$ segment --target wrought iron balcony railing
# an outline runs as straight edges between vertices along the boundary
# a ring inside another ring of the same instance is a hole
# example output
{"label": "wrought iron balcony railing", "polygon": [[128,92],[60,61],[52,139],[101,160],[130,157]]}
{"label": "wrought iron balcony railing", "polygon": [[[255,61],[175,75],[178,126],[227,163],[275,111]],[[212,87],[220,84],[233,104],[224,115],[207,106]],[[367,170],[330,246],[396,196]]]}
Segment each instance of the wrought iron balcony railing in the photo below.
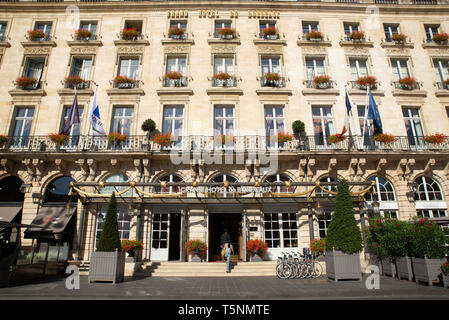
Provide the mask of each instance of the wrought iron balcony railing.
{"label": "wrought iron balcony railing", "polygon": [[436,84],[439,90],[440,89],[444,89],[449,90],[449,83],[441,82],[436,82]]}
{"label": "wrought iron balcony railing", "polygon": [[259,35],[260,40],[261,39],[272,40],[276,40],[280,39],[280,35],[279,34],[271,35],[266,35],[261,32]]}
{"label": "wrought iron balcony railing", "polygon": [[374,0],[374,3],[377,4],[398,4],[398,0]]}
{"label": "wrought iron balcony railing", "polygon": [[281,76],[279,80],[268,80],[263,77],[261,79],[261,86],[264,87],[274,87],[281,88],[285,87],[286,78]]}
{"label": "wrought iron balcony railing", "polygon": [[99,36],[94,34],[94,35],[91,36],[86,38],[77,37],[76,34],[72,37],[77,41],[94,41],[99,39]]}
{"label": "wrought iron balcony railing", "polygon": [[174,79],[164,78],[163,81],[163,87],[186,87],[187,85],[187,78],[185,77],[180,78],[182,79]]}
{"label": "wrought iron balcony railing", "polygon": [[64,83],[64,88],[69,89],[75,89],[75,86],[77,90],[87,89],[91,88],[91,82],[93,82],[89,80],[82,83],[74,85],[75,84],[69,83]]}
{"label": "wrought iron balcony railing", "polygon": [[434,5],[438,4],[438,1],[436,0],[413,0],[412,2],[413,4],[422,5]]}
{"label": "wrought iron balcony railing", "polygon": [[145,39],[145,35],[141,34],[138,34],[138,35],[130,37],[122,35],[119,36],[120,40],[130,41],[134,41],[143,40]]}
{"label": "wrought iron balcony railing", "polygon": [[371,136],[350,136],[340,142],[331,144],[326,136],[319,134],[313,136],[298,137],[288,142],[280,143],[271,140],[270,137],[253,135],[233,137],[232,141],[221,142],[221,137],[195,135],[175,137],[173,144],[166,146],[162,146],[155,143],[146,135],[132,135],[124,142],[116,143],[108,141],[107,136],[98,137],[87,135],[71,136],[67,142],[59,146],[47,136],[24,136],[8,137],[8,141],[0,141],[0,152],[124,152],[141,152],[162,153],[172,151],[181,152],[205,152],[219,150],[238,152],[270,152],[339,151],[343,152],[356,151],[390,151],[397,152],[401,151],[420,152],[427,151],[431,152],[440,151],[449,152],[449,137],[446,136],[444,141],[438,144],[424,142],[423,137],[405,136],[396,137],[392,143],[375,142]]}
{"label": "wrought iron balcony railing", "polygon": [[32,85],[26,85],[22,86],[20,85],[16,85],[16,89],[25,90],[34,90],[41,89],[43,84],[43,81],[39,81]]}
{"label": "wrought iron balcony railing", "polygon": [[336,82],[333,80],[328,81],[330,82],[322,83],[316,83],[312,80],[306,80],[302,82],[306,85],[307,88],[318,89],[328,89],[336,87]]}
{"label": "wrought iron balcony railing", "polygon": [[140,80],[136,80],[133,82],[119,83],[113,82],[113,88],[120,89],[135,89],[140,87]]}
{"label": "wrought iron balcony railing", "polygon": [[236,83],[237,83],[236,79],[233,75],[230,79],[226,79],[222,80],[213,78],[212,81],[212,86],[215,87],[236,87]]}
{"label": "wrought iron balcony railing", "polygon": [[168,37],[169,39],[178,40],[187,40],[188,38],[188,33],[186,32],[182,35],[176,35],[172,34],[171,36],[169,33]]}
{"label": "wrought iron balcony railing", "polygon": [[220,34],[215,32],[214,34],[214,38],[229,40],[236,39],[238,37],[236,33],[234,34]]}
{"label": "wrought iron balcony railing", "polygon": [[6,41],[6,36],[4,34],[0,34],[0,42],[2,42]]}
{"label": "wrought iron balcony railing", "polygon": [[349,81],[351,88],[356,89],[367,90],[369,86],[371,90],[375,90],[377,89],[379,85],[378,83],[371,85],[365,85],[357,83],[357,81]]}
{"label": "wrought iron balcony railing", "polygon": [[29,41],[36,42],[43,42],[50,41],[52,40],[52,36],[50,34],[46,34],[44,37],[40,38],[33,38],[27,35],[26,37]]}
{"label": "wrought iron balcony railing", "polygon": [[395,88],[395,89],[410,90],[418,90],[421,88],[422,84],[423,83],[417,82],[413,84],[402,84],[398,81],[394,81],[393,84]]}

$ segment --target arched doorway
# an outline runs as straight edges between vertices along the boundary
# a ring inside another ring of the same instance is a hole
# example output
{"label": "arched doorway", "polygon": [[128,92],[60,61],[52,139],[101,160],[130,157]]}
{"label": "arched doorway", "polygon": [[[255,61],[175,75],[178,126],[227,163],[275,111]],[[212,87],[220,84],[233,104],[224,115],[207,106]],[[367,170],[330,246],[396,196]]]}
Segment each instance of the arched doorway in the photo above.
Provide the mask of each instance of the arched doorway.
{"label": "arched doorway", "polygon": [[367,206],[370,207],[373,201],[377,201],[379,204],[380,213],[382,217],[397,219],[398,217],[398,205],[396,201],[394,188],[392,184],[386,179],[380,176],[373,176],[367,180],[376,182],[376,194],[368,193],[365,196]]}

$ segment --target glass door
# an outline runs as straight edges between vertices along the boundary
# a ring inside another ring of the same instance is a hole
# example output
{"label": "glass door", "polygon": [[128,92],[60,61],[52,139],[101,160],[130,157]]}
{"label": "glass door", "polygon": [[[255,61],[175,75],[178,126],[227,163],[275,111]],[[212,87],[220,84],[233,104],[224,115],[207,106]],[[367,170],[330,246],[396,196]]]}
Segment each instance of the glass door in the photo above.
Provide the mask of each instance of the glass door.
{"label": "glass door", "polygon": [[169,236],[170,228],[170,213],[153,213],[152,230],[151,258],[152,261],[168,261]]}
{"label": "glass door", "polygon": [[163,128],[162,129],[163,134],[171,133],[172,138],[175,142],[170,146],[165,146],[164,149],[171,149],[176,148],[180,149],[182,147],[183,125],[183,107],[166,107],[164,110]]}
{"label": "glass door", "polygon": [[16,115],[13,134],[12,148],[26,148],[28,145],[29,137],[34,114],[34,108],[19,108]]}
{"label": "glass door", "polygon": [[409,108],[403,108],[403,114],[409,145],[412,148],[418,148],[423,145],[422,137],[424,136],[423,128],[421,120],[420,113],[419,109]]}

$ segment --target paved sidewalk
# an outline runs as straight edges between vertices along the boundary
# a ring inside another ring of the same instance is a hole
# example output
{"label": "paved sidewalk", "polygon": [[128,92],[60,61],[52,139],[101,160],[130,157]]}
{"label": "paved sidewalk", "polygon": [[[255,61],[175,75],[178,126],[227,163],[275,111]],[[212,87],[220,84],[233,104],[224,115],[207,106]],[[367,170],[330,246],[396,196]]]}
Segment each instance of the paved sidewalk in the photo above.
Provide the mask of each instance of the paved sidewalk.
{"label": "paved sidewalk", "polygon": [[449,289],[438,286],[428,286],[424,284],[418,284],[404,280],[393,279],[389,277],[380,277],[380,290],[368,290],[365,286],[366,275],[361,281],[343,281],[336,283],[325,278],[310,280],[293,279],[289,280],[281,280],[275,277],[231,277],[209,278],[205,277],[191,278],[180,278],[172,277],[129,279],[122,283],[115,284],[109,283],[96,283],[88,284],[86,276],[81,276],[80,290],[68,290],[65,286],[65,280],[60,280],[38,284],[32,284],[0,289],[0,300],[23,299],[116,299],[152,299],[177,300],[188,299],[192,300],[201,299],[265,299],[269,300],[286,299],[413,299],[442,299],[449,300]]}

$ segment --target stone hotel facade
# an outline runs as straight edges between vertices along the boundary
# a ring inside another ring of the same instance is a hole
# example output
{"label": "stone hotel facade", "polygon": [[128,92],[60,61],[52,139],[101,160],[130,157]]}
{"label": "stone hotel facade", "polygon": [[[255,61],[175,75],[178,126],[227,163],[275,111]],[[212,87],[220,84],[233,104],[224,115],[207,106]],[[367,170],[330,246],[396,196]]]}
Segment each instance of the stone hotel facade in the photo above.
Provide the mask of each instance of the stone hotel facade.
{"label": "stone hotel facade", "polygon": [[[219,237],[225,227],[230,231],[238,259],[246,260],[246,241],[261,238],[269,244],[268,259],[276,259],[280,251],[301,250],[313,239],[325,237],[335,198],[335,181],[345,178],[351,183],[356,217],[363,227],[368,216],[379,210],[382,215],[408,220],[415,216],[430,217],[448,229],[449,177],[449,44],[445,35],[449,30],[449,2],[445,0],[169,1],[10,1],[0,0],[0,197],[3,221],[42,225],[43,229],[21,228],[22,250],[19,260],[25,263],[34,254],[48,252],[49,258],[87,261],[95,248],[107,208],[107,193],[117,192],[120,238],[142,240],[145,246],[138,259],[157,261],[170,260],[189,261],[184,249],[186,241],[199,238],[208,244],[208,260],[217,260]],[[106,133],[126,134],[126,141],[114,143],[104,136],[93,137],[88,115],[96,90],[101,120]],[[371,120],[366,121],[369,86],[378,109],[384,133],[395,137],[391,143],[374,140]],[[68,139],[59,145],[48,134],[61,132],[75,97],[75,86],[81,123],[71,127]],[[333,134],[341,133],[345,118],[345,89],[352,108],[345,140],[331,144]],[[172,142],[162,147],[152,139],[158,133],[172,133]],[[157,130],[149,135],[140,126],[147,119],[153,119]],[[293,133],[292,124],[299,119],[306,125],[303,133]],[[194,188],[219,187],[206,193]],[[240,191],[244,185],[254,191]]]}

